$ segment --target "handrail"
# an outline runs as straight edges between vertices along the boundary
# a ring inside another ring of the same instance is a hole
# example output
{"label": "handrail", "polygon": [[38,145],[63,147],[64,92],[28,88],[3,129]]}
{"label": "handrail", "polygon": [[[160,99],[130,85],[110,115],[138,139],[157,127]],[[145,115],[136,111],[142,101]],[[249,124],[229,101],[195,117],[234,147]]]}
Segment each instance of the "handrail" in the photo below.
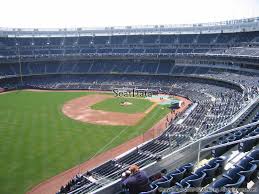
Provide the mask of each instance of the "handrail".
{"label": "handrail", "polygon": [[206,148],[201,149],[200,152],[203,152],[218,148],[223,147],[230,145],[231,145],[244,142],[250,140],[256,139],[259,138],[259,135],[256,135],[256,136],[244,138],[242,139],[233,141],[218,145]]}
{"label": "handrail", "polygon": [[[212,149],[220,147],[224,147],[225,144],[225,147],[228,143],[228,145],[230,145],[241,142],[243,141],[242,140],[246,141],[246,140],[250,140],[251,139],[247,138],[241,140],[238,140],[231,142],[223,144],[222,144],[215,146],[207,148],[205,148],[201,149],[201,143],[203,140],[207,140],[212,138],[215,137],[223,135],[229,133],[233,131],[235,131],[241,128],[252,126],[259,124],[259,121],[252,123],[250,123],[250,124],[239,127],[232,129],[222,132],[208,136],[202,138],[197,141],[199,142],[198,151],[197,162],[198,164],[200,160],[200,156],[201,152],[207,151]],[[259,134],[258,136],[255,137],[259,138]]]}
{"label": "handrail", "polygon": [[235,128],[222,132],[218,133],[208,136],[206,136],[200,139],[200,141],[206,140],[216,137],[229,133],[233,131],[235,131],[241,129],[245,127],[248,127],[253,126],[259,124],[259,121],[256,122],[247,124],[247,125],[242,126]]}

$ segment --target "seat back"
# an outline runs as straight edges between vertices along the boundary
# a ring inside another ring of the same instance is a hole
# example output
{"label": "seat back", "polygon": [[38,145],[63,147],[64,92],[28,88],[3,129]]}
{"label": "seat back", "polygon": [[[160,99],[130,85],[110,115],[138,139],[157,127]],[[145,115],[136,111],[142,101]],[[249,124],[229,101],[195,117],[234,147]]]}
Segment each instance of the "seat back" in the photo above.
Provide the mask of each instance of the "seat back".
{"label": "seat back", "polygon": [[243,184],[245,180],[245,176],[244,175],[240,175],[240,176],[236,182],[227,184],[224,186],[227,188],[238,188]]}
{"label": "seat back", "polygon": [[230,135],[228,138],[227,136],[227,141],[230,142],[231,142],[236,140],[236,136],[234,134]]}
{"label": "seat back", "polygon": [[240,171],[239,174],[244,175],[247,181],[249,181],[252,174],[256,171],[257,167],[257,165],[256,164],[252,164],[249,169],[243,170]]}
{"label": "seat back", "polygon": [[187,164],[186,164],[180,167],[179,170],[182,170],[184,167],[186,169],[185,176],[188,175],[190,175],[194,168],[194,164],[193,163],[189,163]]}
{"label": "seat back", "polygon": [[154,186],[158,184],[156,183],[163,182],[164,182],[168,180],[166,176],[165,178],[164,176],[156,180],[154,180],[151,184],[151,186]]}
{"label": "seat back", "polygon": [[233,177],[238,174],[242,169],[243,171],[243,168],[236,166],[235,168],[228,170],[226,174],[224,174],[230,177]]}
{"label": "seat back", "polygon": [[213,183],[212,188],[221,188],[230,183],[231,183],[231,179],[228,178],[223,176],[223,177],[217,180]]}
{"label": "seat back", "polygon": [[167,174],[166,177],[173,177],[175,182],[180,182],[181,179],[183,179],[185,172],[186,174],[186,169],[184,168],[180,169],[177,169],[174,171]]}
{"label": "seat back", "polygon": [[[246,152],[252,149],[255,144],[256,140],[254,138],[253,140],[249,140],[239,143],[238,148],[239,151],[242,152]],[[251,133],[250,133],[245,137],[250,137],[255,135],[253,132]]]}
{"label": "seat back", "polygon": [[187,181],[192,187],[200,187],[201,186],[204,179],[206,175],[205,172],[203,175],[199,176],[198,175],[194,176],[190,179]]}
{"label": "seat back", "polygon": [[220,165],[220,167],[223,166],[221,167],[225,167],[225,165],[227,161],[228,158],[224,156],[219,157],[217,159],[217,163],[221,164]]}
{"label": "seat back", "polygon": [[242,138],[243,136],[242,132],[241,131],[237,131],[234,133],[235,139],[236,140],[238,140]]}
{"label": "seat back", "polygon": [[169,188],[170,186],[171,181],[169,180],[167,180],[162,182],[158,182],[155,184],[159,187],[157,188]]}
{"label": "seat back", "polygon": [[[216,148],[211,150],[211,153],[213,157],[218,157],[222,155],[226,150],[226,149],[230,148],[227,146],[222,147]],[[227,137],[227,138],[219,142],[219,144],[223,144],[228,143],[228,138],[230,137]]]}
{"label": "seat back", "polygon": [[249,157],[253,158],[255,160],[259,160],[259,149],[257,149],[253,151],[249,154]]}
{"label": "seat back", "polygon": [[250,168],[252,164],[250,163],[253,159],[249,157],[245,157],[240,161],[238,162],[236,166],[242,167],[242,168],[246,170]]}
{"label": "seat back", "polygon": [[208,165],[212,165],[214,163],[218,163],[219,165],[219,166],[216,171],[216,175],[215,173],[216,176],[220,174],[222,174],[223,171],[227,161],[227,157],[220,156],[220,157],[215,158],[210,161],[209,161]]}
{"label": "seat back", "polygon": [[156,194],[158,189],[158,186],[155,186],[152,190],[145,192],[141,192],[138,194]]}
{"label": "seat back", "polygon": [[215,176],[216,172],[217,168],[218,170],[219,164],[220,163],[215,163],[211,165],[207,165],[210,167],[205,169],[204,170],[204,171],[208,177],[212,177],[213,178]]}

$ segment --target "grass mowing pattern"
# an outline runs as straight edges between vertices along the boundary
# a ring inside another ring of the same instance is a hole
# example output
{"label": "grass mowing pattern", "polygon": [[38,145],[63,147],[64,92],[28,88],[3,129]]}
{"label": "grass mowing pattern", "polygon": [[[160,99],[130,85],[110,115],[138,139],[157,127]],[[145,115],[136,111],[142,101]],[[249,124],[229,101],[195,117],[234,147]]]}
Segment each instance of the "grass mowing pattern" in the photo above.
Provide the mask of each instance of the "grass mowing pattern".
{"label": "grass mowing pattern", "polygon": [[[44,180],[64,171],[90,158],[96,152],[105,145],[125,128],[120,126],[101,126],[81,123],[70,119],[63,115],[61,111],[62,106],[66,101],[88,94],[84,92],[67,93],[59,92],[34,92],[22,91],[0,95],[0,169],[0,183],[1,181],[0,193],[17,194],[25,193],[28,189]],[[141,121],[138,126],[132,127],[128,127],[124,130],[122,135],[106,148],[106,150],[116,146],[136,136],[141,134],[162,118],[170,111],[167,109],[162,109],[158,106],[150,112],[146,118]]]}
{"label": "grass mowing pattern", "polygon": [[[101,110],[109,112],[113,112],[132,113],[141,113],[148,109],[153,103],[146,99],[132,98],[126,98],[116,97],[114,98],[107,99],[103,101],[102,101],[91,106],[91,108],[97,110]],[[132,103],[132,104],[124,106],[120,104],[124,102],[127,102]]]}

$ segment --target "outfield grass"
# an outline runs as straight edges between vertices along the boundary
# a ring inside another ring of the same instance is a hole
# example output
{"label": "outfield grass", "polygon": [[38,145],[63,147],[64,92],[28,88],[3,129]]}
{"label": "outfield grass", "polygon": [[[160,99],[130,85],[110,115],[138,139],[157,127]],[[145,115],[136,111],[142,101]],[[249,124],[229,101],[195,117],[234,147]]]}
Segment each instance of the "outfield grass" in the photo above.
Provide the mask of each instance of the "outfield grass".
{"label": "outfield grass", "polygon": [[71,92],[67,93],[63,92],[34,92],[22,91],[0,95],[0,184],[0,193],[7,194],[18,194],[25,193],[28,189],[44,180],[64,171],[90,158],[113,138],[121,133],[121,135],[111,144],[104,149],[104,151],[122,143],[132,138],[141,134],[166,115],[170,111],[160,106],[155,107],[146,118],[141,120],[138,126],[133,127],[111,126],[101,126],[90,124],[86,124],[72,120],[63,115],[61,111],[62,105],[68,100],[88,94],[83,92]]}
{"label": "outfield grass", "polygon": [[[110,98],[95,104],[90,107],[93,109],[98,110],[102,110],[110,112],[114,112],[131,113],[141,113],[148,109],[153,103],[146,99],[134,98],[127,98],[118,97],[114,98]],[[127,106],[120,105],[124,102],[128,102],[132,104],[129,105],[125,105]]]}

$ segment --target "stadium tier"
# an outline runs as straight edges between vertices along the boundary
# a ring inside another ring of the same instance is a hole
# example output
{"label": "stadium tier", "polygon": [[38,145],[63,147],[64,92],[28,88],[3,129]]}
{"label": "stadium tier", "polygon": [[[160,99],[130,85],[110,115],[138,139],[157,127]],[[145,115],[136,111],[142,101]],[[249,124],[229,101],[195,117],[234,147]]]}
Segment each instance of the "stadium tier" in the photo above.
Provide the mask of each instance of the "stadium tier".
{"label": "stadium tier", "polygon": [[[0,29],[0,87],[6,90],[27,89],[58,90],[88,90],[111,91],[118,88],[129,89],[150,90],[165,94],[181,96],[189,99],[192,103],[185,112],[189,114],[182,113],[174,120],[172,120],[161,135],[139,146],[120,156],[106,162],[76,177],[67,184],[61,187],[59,194],[67,193],[72,194],[87,193],[110,194],[127,192],[121,188],[121,175],[131,164],[136,164],[146,171],[149,177],[152,190],[145,193],[185,193],[191,188],[199,188],[201,192],[207,189],[209,193],[218,193],[215,188],[241,188],[245,189],[258,188],[258,178],[254,176],[258,169],[258,163],[259,91],[259,18],[253,18],[246,20],[210,25],[203,24],[199,25],[171,27],[159,26],[145,29],[135,27],[122,29],[110,28],[99,30],[80,29],[74,30],[52,30]],[[155,180],[154,175],[164,169],[168,170],[162,178]],[[201,160],[207,160],[203,167],[199,167]],[[171,188],[170,192],[162,191],[161,187],[165,189]],[[248,183],[252,181],[256,184],[251,187]],[[236,158],[240,159],[239,163]]]}
{"label": "stadium tier", "polygon": [[259,34],[256,30],[255,32],[240,32],[232,33],[206,34],[197,34],[151,35],[120,35],[98,36],[58,37],[45,37],[47,38],[39,37],[0,37],[0,58],[9,57],[41,57],[67,55],[112,54],[116,54],[120,55],[125,54],[185,54],[194,53],[192,54],[204,53],[218,53],[223,52],[230,47],[240,47],[244,48],[259,45]]}

